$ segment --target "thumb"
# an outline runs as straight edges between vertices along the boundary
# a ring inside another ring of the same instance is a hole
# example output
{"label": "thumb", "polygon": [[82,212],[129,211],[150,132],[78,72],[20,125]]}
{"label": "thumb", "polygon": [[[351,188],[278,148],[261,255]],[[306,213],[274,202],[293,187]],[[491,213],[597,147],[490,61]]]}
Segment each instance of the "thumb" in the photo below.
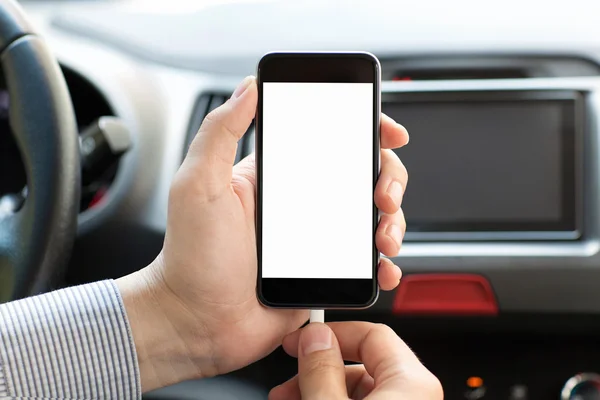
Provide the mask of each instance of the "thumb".
{"label": "thumb", "polygon": [[311,323],[302,330],[299,338],[298,357],[299,372],[298,376],[301,395],[303,400],[329,399],[334,400],[348,398],[345,380],[345,368],[338,342],[332,331],[327,325],[320,323]]}
{"label": "thumb", "polygon": [[201,182],[205,189],[211,190],[211,194],[216,194],[231,183],[232,169],[235,159],[238,142],[248,129],[256,113],[257,101],[258,96],[255,78],[250,75],[241,82],[229,100],[219,107],[209,113],[205,118],[196,136],[191,144],[183,166],[192,169],[194,174]]}

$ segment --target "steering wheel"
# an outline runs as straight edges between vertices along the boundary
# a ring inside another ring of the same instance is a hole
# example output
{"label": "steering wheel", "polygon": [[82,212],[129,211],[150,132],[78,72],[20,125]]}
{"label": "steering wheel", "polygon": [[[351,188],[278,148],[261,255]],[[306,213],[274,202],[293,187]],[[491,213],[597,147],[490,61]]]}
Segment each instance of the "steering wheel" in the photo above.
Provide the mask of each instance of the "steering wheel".
{"label": "steering wheel", "polygon": [[[26,197],[23,203],[0,201],[0,302],[16,299],[48,290],[66,262],[75,236],[80,194],[80,163],[78,136],[74,113],[67,86],[58,64],[45,42],[35,33],[19,5],[13,0],[0,0],[0,68],[3,74],[9,101],[9,123],[14,137],[21,154],[27,177]],[[0,171],[0,177],[9,175],[12,171]]]}

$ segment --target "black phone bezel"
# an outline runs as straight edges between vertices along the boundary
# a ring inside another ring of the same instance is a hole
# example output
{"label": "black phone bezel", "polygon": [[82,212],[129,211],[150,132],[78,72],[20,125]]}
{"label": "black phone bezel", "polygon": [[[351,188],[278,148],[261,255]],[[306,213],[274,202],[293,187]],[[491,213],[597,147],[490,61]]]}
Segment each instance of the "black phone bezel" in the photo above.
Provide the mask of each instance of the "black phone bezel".
{"label": "black phone bezel", "polygon": [[380,117],[380,64],[376,57],[369,53],[357,52],[329,53],[293,53],[279,52],[266,54],[260,61],[257,68],[258,102],[255,127],[256,175],[256,231],[258,264],[257,295],[260,302],[269,307],[286,308],[367,308],[376,301],[379,293],[377,278],[377,268],[379,261],[379,253],[375,244],[375,233],[378,223],[378,210],[373,201],[373,225],[372,240],[373,258],[371,279],[326,279],[262,278],[262,105],[263,82],[344,82],[373,83],[373,192],[379,175],[380,153],[380,137],[379,133]]}

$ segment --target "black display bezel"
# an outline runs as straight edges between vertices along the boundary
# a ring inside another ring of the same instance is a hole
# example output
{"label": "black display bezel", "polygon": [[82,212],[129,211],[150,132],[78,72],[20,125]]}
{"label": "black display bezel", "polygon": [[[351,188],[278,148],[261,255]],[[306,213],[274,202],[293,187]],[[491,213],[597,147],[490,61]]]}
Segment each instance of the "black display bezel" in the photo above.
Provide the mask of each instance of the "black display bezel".
{"label": "black display bezel", "polygon": [[441,222],[420,221],[412,219],[407,215],[407,230],[405,241],[424,240],[517,240],[578,239],[581,235],[580,206],[579,202],[581,150],[580,145],[584,128],[583,107],[583,97],[580,92],[569,90],[498,90],[496,91],[468,91],[383,93],[382,98],[383,104],[398,103],[438,103],[451,102],[455,104],[462,102],[511,102],[515,103],[530,102],[562,102],[561,153],[562,157],[561,182],[562,191],[560,220],[548,221],[529,221],[525,220],[511,221],[463,221]]}
{"label": "black display bezel", "polygon": [[379,162],[380,140],[379,135],[380,113],[380,66],[376,57],[368,53],[269,53],[260,60],[257,71],[258,97],[255,138],[256,164],[257,179],[256,184],[256,232],[258,265],[257,296],[263,304],[270,307],[290,308],[364,308],[374,304],[378,295],[377,270],[379,255],[375,243],[375,233],[378,222],[378,211],[374,203],[372,211],[373,219],[372,246],[373,252],[372,279],[316,279],[262,278],[262,96],[263,82],[342,82],[373,83],[373,191],[379,174]]}

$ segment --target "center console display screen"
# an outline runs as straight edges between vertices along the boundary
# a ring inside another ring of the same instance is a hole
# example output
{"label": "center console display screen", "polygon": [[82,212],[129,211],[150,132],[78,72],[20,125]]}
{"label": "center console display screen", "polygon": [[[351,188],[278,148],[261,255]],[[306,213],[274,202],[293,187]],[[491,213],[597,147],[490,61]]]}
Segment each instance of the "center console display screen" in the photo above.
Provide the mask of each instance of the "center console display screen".
{"label": "center console display screen", "polygon": [[576,163],[579,156],[576,151],[577,112],[574,94],[543,98],[504,94],[498,97],[492,93],[471,95],[467,94],[437,96],[419,93],[399,95],[383,100],[382,110],[407,128],[410,134],[410,144],[397,151],[409,172],[409,185],[402,205],[410,232],[568,231],[576,231]]}

